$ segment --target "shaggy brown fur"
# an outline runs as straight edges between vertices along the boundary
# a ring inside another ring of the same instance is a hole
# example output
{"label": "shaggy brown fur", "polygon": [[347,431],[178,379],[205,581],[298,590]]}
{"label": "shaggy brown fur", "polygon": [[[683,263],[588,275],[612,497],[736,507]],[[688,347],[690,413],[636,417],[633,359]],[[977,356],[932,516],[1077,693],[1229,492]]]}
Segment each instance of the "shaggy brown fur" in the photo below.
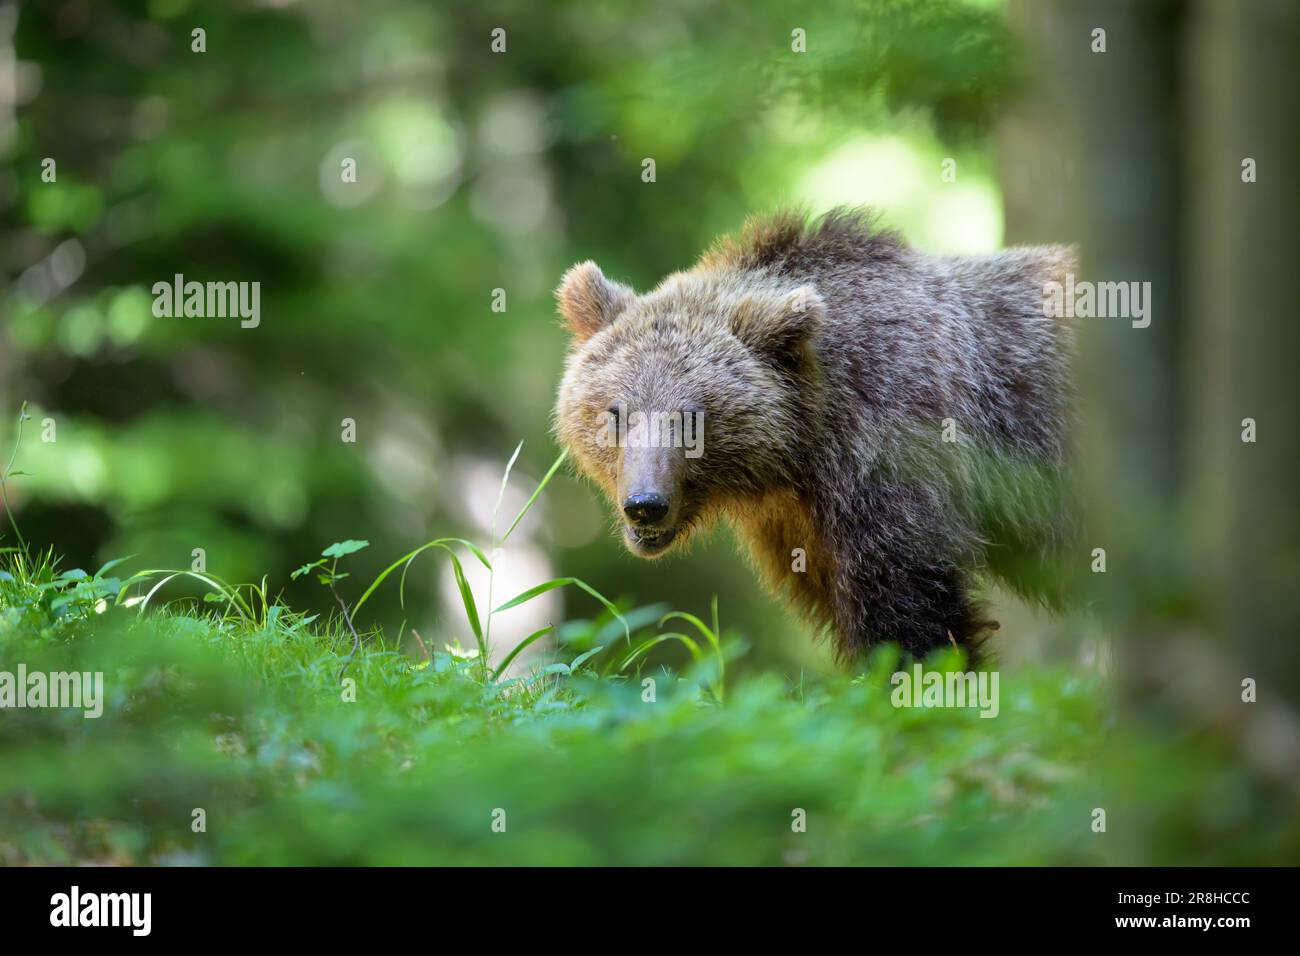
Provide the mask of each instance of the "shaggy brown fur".
{"label": "shaggy brown fur", "polygon": [[[1061,247],[1014,249],[988,256],[932,257],[909,248],[894,234],[876,230],[863,212],[837,210],[811,224],[795,212],[750,222],[736,238],[719,241],[693,269],[670,276],[644,296],[606,278],[592,262],[573,267],[556,293],[574,336],[556,408],[555,431],[582,471],[604,489],[623,514],[627,547],[646,558],[665,553],[720,516],[735,522],[768,586],[789,596],[811,621],[832,630],[840,656],[851,657],[877,641],[894,641],[912,656],[951,642],[974,648],[986,627],[967,591],[974,574],[990,571],[1029,596],[1051,601],[1058,596],[1047,559],[1069,538],[1070,522],[1061,502],[1070,409],[1070,330],[1043,313],[1044,284],[1074,269],[1073,250]],[[703,414],[703,455],[691,459],[666,425],[661,443],[609,440],[610,425],[638,412]]]}

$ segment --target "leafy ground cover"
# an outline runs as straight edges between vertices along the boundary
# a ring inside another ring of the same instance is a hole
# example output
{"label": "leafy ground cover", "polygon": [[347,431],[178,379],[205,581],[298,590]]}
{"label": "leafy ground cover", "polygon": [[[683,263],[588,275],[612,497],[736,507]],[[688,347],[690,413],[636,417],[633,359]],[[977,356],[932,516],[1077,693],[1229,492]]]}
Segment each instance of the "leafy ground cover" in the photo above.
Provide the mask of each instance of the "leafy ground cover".
{"label": "leafy ground cover", "polygon": [[[1296,844],[1294,819],[1258,826],[1276,804],[1267,790],[1241,789],[1233,757],[1184,739],[1173,747],[1117,732],[1110,688],[1099,675],[1069,667],[1029,667],[1001,674],[999,715],[986,720],[974,709],[897,708],[890,699],[897,655],[885,648],[860,671],[813,683],[774,673],[732,679],[726,667],[745,643],[720,627],[717,602],[703,617],[658,606],[620,608],[575,578],[550,580],[494,606],[468,588],[461,561],[490,562],[523,513],[485,548],[459,539],[435,539],[397,560],[364,589],[353,586],[346,563],[366,542],[338,541],[294,574],[315,576],[338,602],[330,618],[304,614],[275,599],[266,581],[235,587],[206,572],[144,570],[122,577],[130,561],[113,561],[94,572],[67,568],[23,539],[0,554],[0,671],[103,673],[102,715],[89,720],[78,709],[30,708],[0,711],[0,863],[239,864],[930,864],[1131,862],[1145,853],[1176,862],[1192,841],[1198,861],[1269,858]],[[465,619],[419,639],[417,654],[399,649],[405,623],[357,627],[358,612],[378,587],[403,587],[412,562],[436,556],[454,563]],[[595,615],[543,629],[506,655],[491,655],[492,617],[558,586],[584,591]],[[1142,824],[1150,839],[1137,840],[1114,783],[1116,772],[1155,798],[1161,825]],[[676,672],[652,661],[662,643],[684,645],[691,665]],[[1096,830],[1094,810],[1110,806],[1125,837]],[[927,662],[932,669],[964,668],[955,650]],[[166,598],[186,581],[203,585],[203,597]],[[526,647],[547,649],[524,668],[513,658]],[[1206,812],[1227,800],[1236,817]]]}

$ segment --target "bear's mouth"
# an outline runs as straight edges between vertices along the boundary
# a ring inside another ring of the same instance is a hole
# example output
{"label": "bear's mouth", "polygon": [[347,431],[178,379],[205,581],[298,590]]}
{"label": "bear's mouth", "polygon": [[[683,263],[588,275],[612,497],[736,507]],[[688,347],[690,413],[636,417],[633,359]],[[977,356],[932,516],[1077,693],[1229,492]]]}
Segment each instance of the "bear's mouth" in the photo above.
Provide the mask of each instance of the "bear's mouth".
{"label": "bear's mouth", "polygon": [[631,551],[641,557],[653,557],[665,551],[674,539],[677,531],[676,527],[662,529],[640,528],[624,525],[625,538]]}

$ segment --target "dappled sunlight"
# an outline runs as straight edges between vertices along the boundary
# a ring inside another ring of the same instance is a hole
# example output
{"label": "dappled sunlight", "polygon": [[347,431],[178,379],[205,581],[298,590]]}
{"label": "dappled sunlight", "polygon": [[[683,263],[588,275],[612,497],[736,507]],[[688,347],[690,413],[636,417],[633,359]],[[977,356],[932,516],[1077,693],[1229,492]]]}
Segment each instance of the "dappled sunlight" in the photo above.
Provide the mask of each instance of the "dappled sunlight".
{"label": "dappled sunlight", "polygon": [[[986,170],[987,158],[975,154],[968,166],[965,153],[959,159],[944,151],[932,137],[924,134],[908,138],[890,135],[856,137],[837,147],[800,179],[799,197],[819,211],[843,204],[871,206],[881,211],[883,223],[901,229],[913,244],[935,253],[971,253],[997,250],[1002,240],[1002,218],[999,189]],[[945,158],[953,160],[954,180],[946,183],[941,177]]]}

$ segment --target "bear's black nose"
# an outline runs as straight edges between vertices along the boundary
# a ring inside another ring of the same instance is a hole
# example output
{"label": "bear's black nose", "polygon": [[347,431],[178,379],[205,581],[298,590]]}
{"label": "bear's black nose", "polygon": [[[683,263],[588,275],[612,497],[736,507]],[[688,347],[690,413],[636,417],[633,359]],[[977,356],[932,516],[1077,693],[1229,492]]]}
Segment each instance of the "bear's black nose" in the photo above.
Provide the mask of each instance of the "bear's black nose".
{"label": "bear's black nose", "polygon": [[655,493],[630,494],[625,500],[623,506],[624,513],[631,522],[639,525],[656,523],[661,520],[667,515],[669,508],[668,503],[664,497]]}

